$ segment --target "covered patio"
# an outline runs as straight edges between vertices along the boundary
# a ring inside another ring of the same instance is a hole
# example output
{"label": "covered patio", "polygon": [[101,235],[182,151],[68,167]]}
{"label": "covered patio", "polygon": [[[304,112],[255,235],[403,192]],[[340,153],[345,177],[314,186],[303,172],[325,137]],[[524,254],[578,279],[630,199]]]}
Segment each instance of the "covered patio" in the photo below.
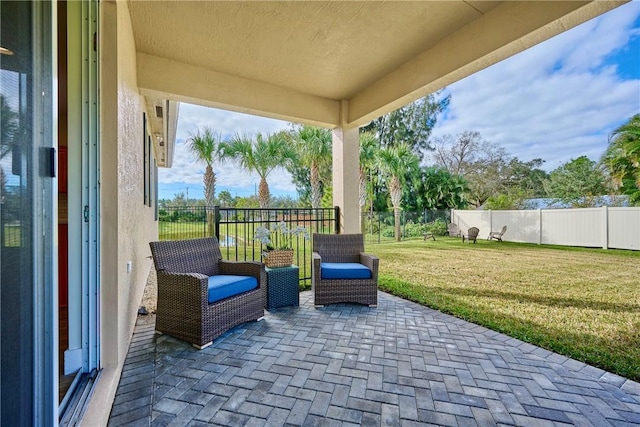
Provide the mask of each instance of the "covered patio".
{"label": "covered patio", "polygon": [[381,292],[377,308],[342,303],[314,309],[311,291],[300,293],[300,307],[287,307],[265,312],[264,319],[234,328],[203,350],[196,350],[187,343],[167,336],[155,336],[153,316],[140,316],[131,343],[108,425],[194,425],[266,425],[271,426],[292,425],[414,425],[479,426],[502,425],[541,426],[573,425],[588,426],[628,426],[640,424],[640,384],[406,300]]}
{"label": "covered patio", "polygon": [[[314,309],[310,292],[300,294],[301,306],[268,311],[262,321],[237,326],[201,351],[171,337],[154,335],[154,317],[139,317],[126,359],[124,355],[132,323],[120,324],[117,316],[106,316],[105,329],[125,343],[118,347],[103,333],[103,364],[112,370],[101,376],[102,390],[94,394],[84,420],[104,420],[119,375],[120,379],[108,425],[425,425],[632,425],[640,423],[640,386],[634,382],[385,293],[379,293],[379,306],[335,305]],[[149,117],[162,117],[169,101],[190,103],[329,128],[333,133],[333,205],[340,207],[340,232],[353,233],[361,229],[358,196],[359,128],[379,116],[429,94],[616,7],[625,1],[510,2],[506,1],[408,2],[128,2],[101,2],[104,28],[116,28],[115,37],[102,39],[120,47],[118,64],[102,70],[102,76],[119,76],[106,82],[118,88],[122,79],[142,97]],[[149,123],[155,151],[169,167],[173,142],[167,123]],[[104,285],[107,304],[128,290]],[[119,118],[131,116],[114,95],[112,103]],[[124,267],[126,258],[118,253],[119,243],[114,241],[108,248]],[[136,68],[113,74],[123,64]],[[134,303],[126,308],[133,321]],[[123,267],[119,282],[127,283]]]}

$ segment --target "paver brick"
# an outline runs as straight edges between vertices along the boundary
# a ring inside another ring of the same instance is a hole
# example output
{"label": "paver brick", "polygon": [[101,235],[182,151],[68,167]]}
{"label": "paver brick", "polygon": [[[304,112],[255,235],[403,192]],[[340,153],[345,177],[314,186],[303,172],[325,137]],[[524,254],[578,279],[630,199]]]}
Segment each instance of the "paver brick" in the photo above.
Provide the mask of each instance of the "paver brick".
{"label": "paver brick", "polygon": [[273,409],[273,407],[271,406],[249,402],[245,401],[238,409],[238,412],[241,413],[252,416],[265,419],[268,417]]}
{"label": "paver brick", "polygon": [[447,413],[443,413],[435,411],[427,410],[419,410],[418,415],[419,421],[427,424],[434,425],[457,426],[457,423],[455,415]]}
{"label": "paver brick", "polygon": [[230,411],[237,411],[240,406],[245,402],[251,391],[244,389],[237,389],[233,394],[233,395],[229,397],[225,404],[223,405],[223,409]]}
{"label": "paver brick", "polygon": [[218,411],[227,400],[220,396],[214,396],[194,417],[194,419],[202,421],[207,422],[212,418],[213,418]]}
{"label": "paver brick", "polygon": [[310,401],[314,399],[317,391],[304,388],[298,388],[289,386],[284,392],[285,396],[295,397],[296,399],[310,400]]}
{"label": "paver brick", "polygon": [[331,404],[339,406],[345,406],[349,397],[349,387],[344,385],[336,385],[331,396]]}
{"label": "paver brick", "polygon": [[295,403],[290,412],[287,418],[286,423],[297,425],[302,425],[306,418],[309,413],[309,410],[311,406],[311,402],[307,400],[303,400],[299,399]]}
{"label": "paver brick", "polygon": [[323,417],[325,417],[328,409],[330,405],[332,396],[330,393],[317,392],[314,398],[309,411],[310,414],[317,415]]}
{"label": "paver brick", "polygon": [[380,416],[382,426],[387,426],[391,427],[400,425],[400,411],[397,405],[386,404],[382,404],[381,417]]}
{"label": "paver brick", "polygon": [[216,414],[210,421],[212,423],[232,427],[244,425],[246,424],[250,417],[246,415],[235,412],[224,410],[219,410]]}
{"label": "paver brick", "polygon": [[459,415],[468,417],[472,417],[472,413],[470,407],[465,405],[456,404],[447,402],[435,401],[435,407],[436,411],[455,415]]}
{"label": "paver brick", "polygon": [[290,384],[292,377],[287,375],[279,375],[277,379],[273,384],[269,390],[272,393],[278,394],[282,394]]}
{"label": "paver brick", "polygon": [[523,405],[528,415],[537,418],[546,419],[559,422],[570,423],[570,420],[564,412],[557,410],[535,406],[527,405]]}
{"label": "paver brick", "polygon": [[147,395],[142,397],[117,404],[113,407],[111,412],[111,416],[116,416],[128,412],[140,410],[146,410],[150,407],[151,403],[151,396]]}
{"label": "paver brick", "polygon": [[186,343],[166,335],[153,338],[153,317],[139,318],[113,406],[109,425],[223,425],[314,426],[396,425],[507,426],[520,425],[543,426],[580,425],[601,427],[640,424],[640,385],[636,383],[487,329],[381,292],[377,309],[344,303],[315,309],[311,292],[302,292],[299,307],[286,307],[266,313],[264,320],[241,325],[222,335],[208,348],[198,351]]}
{"label": "paver brick", "polygon": [[330,405],[327,411],[327,418],[336,419],[347,422],[358,424],[360,424],[362,419],[362,412],[358,410],[342,407]]}
{"label": "paver brick", "polygon": [[154,405],[154,410],[175,415],[179,414],[182,410],[186,408],[189,404],[185,402],[178,401],[173,399],[163,398]]}
{"label": "paver brick", "polygon": [[150,409],[149,407],[144,410],[137,410],[121,413],[117,415],[111,414],[108,424],[108,427],[113,427],[126,425],[130,425],[143,421],[147,427],[149,424],[150,414]]}

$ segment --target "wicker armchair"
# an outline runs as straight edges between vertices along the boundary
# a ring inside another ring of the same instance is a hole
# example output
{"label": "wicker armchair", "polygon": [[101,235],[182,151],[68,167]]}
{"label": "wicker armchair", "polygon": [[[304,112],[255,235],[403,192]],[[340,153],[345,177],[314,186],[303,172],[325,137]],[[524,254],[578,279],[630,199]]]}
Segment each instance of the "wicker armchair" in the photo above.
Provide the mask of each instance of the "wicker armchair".
{"label": "wicker armchair", "polygon": [[[362,234],[313,234],[312,272],[312,286],[315,305],[322,305],[345,302],[359,303],[366,305],[377,305],[378,258],[372,255],[364,253],[364,239]],[[331,279],[322,277],[322,263],[354,263],[366,266],[370,272],[370,278],[339,278]]]}
{"label": "wicker armchair", "polygon": [[[197,239],[151,242],[150,245],[157,273],[158,295],[156,322],[156,332],[168,334],[191,343],[195,348],[204,348],[211,344],[213,340],[229,329],[244,322],[258,319],[264,316],[264,303],[266,299],[266,275],[264,265],[258,262],[229,262],[222,259],[218,241],[215,237]],[[257,288],[209,303],[209,277],[217,275],[246,276],[255,277],[259,283]]]}

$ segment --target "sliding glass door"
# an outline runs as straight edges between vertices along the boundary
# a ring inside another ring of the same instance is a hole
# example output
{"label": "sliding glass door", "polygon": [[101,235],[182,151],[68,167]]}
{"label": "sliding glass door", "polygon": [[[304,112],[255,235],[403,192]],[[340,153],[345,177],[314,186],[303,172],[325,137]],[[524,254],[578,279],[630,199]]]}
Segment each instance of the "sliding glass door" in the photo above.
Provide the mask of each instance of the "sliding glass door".
{"label": "sliding glass door", "polygon": [[55,342],[57,334],[55,278],[57,273],[54,256],[56,212],[54,208],[55,162],[54,140],[55,118],[53,82],[54,78],[52,54],[52,12],[50,2],[2,1],[0,5],[0,108],[1,130],[0,139],[0,409],[0,425],[52,425],[57,421],[56,366]]}

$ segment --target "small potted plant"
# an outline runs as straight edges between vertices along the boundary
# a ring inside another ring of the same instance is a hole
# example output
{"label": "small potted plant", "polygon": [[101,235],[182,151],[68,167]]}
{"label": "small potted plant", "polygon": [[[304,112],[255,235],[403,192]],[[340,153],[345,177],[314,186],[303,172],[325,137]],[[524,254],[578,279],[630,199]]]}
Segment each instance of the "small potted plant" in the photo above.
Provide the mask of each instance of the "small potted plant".
{"label": "small potted plant", "polygon": [[277,224],[273,225],[271,229],[261,226],[256,229],[254,238],[266,246],[266,250],[263,254],[265,265],[270,268],[290,266],[293,262],[293,238],[302,235],[306,241],[309,239],[309,235],[305,227],[299,226],[290,230],[284,220]]}

